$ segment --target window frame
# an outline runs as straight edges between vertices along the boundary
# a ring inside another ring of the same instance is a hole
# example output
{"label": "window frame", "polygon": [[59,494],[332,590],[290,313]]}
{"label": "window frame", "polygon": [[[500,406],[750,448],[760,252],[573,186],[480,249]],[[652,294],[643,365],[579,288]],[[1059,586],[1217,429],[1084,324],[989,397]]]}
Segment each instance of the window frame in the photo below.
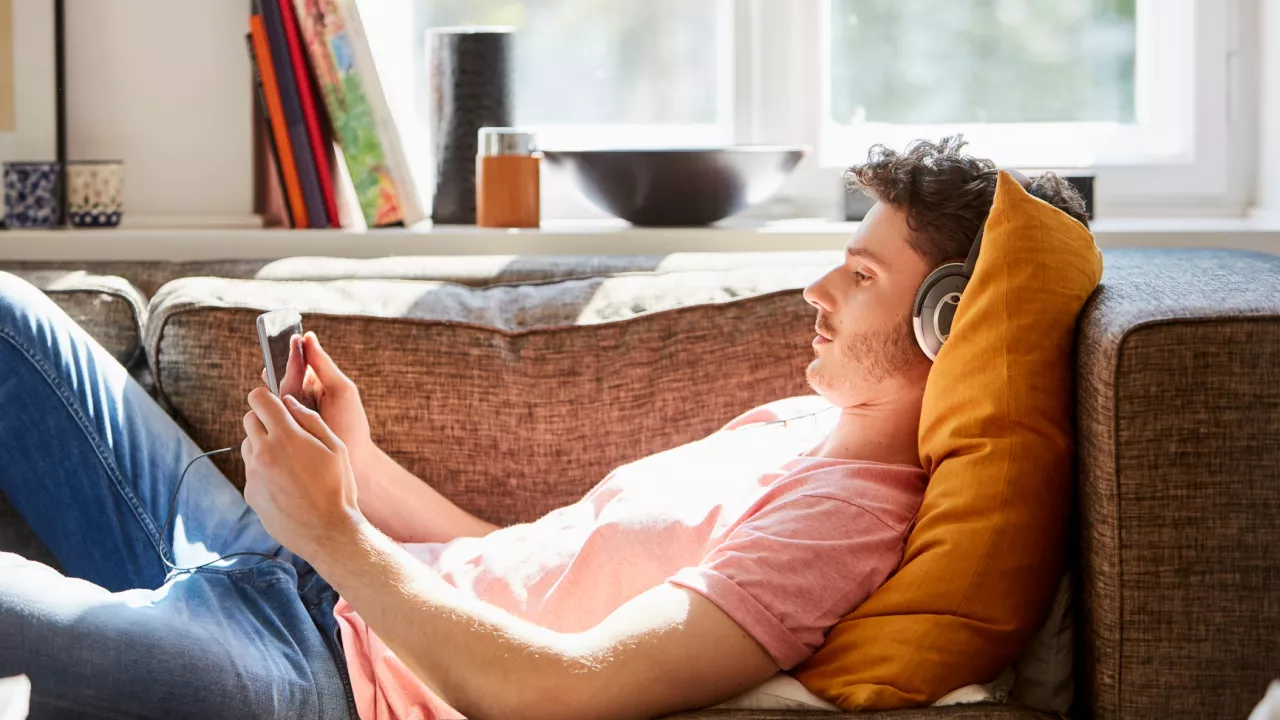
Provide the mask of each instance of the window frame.
{"label": "window frame", "polygon": [[[593,125],[534,127],[543,146],[601,146],[612,143],[637,147],[671,146],[692,147],[725,144],[805,145],[811,150],[776,195],[742,214],[748,218],[811,217],[843,220],[843,169],[864,157],[868,141],[902,147],[910,139],[964,132],[980,150],[993,133],[1025,132],[1024,150],[1047,130],[1078,137],[1109,130],[1083,123],[968,126],[878,126],[860,138],[841,137],[827,121],[828,67],[830,0],[716,0],[726,20],[720,36],[719,105],[722,124],[714,126]],[[1176,118],[1168,127],[1190,139],[1190,149],[1178,155],[1127,162],[1090,162],[1088,158],[993,155],[998,162],[1028,169],[1083,170],[1095,175],[1095,210],[1100,217],[1191,216],[1245,216],[1254,191],[1258,146],[1258,0],[1139,0],[1138,104]],[[567,177],[543,165],[543,217],[572,219],[609,217],[582,199]],[[1164,77],[1152,74],[1150,69],[1179,62],[1193,83],[1185,93]],[[1156,26],[1141,19],[1163,11],[1161,22],[1179,37],[1150,37]],[[1191,52],[1180,55],[1180,41],[1191,44]],[[1161,96],[1145,103],[1143,91]]]}
{"label": "window frame", "polygon": [[[1139,24],[1140,91],[1163,95],[1145,105],[1160,112],[1178,114],[1191,145],[1186,152],[1170,157],[1122,162],[1057,161],[1013,156],[996,161],[1029,169],[1084,170],[1095,175],[1095,209],[1101,217],[1137,217],[1155,215],[1210,216],[1243,216],[1251,199],[1258,143],[1256,121],[1256,68],[1258,9],[1256,0],[1177,0],[1185,15],[1170,22],[1166,0],[1139,0],[1140,11],[1164,10],[1160,28],[1174,28],[1181,38],[1152,38],[1154,28],[1150,22]],[[805,109],[807,118],[798,122],[755,110],[761,102],[746,102],[751,133],[737,142],[771,138],[773,142],[801,140],[815,149],[771,204],[782,207],[805,208],[820,216],[832,216],[828,197],[840,192],[843,167],[864,157],[868,141],[901,147],[910,139],[963,132],[972,140],[985,140],[994,132],[1019,131],[1034,138],[1032,124],[996,126],[879,126],[883,139],[869,134],[858,140],[833,134],[824,95],[828,90],[829,17],[831,0],[804,0],[791,12],[780,12],[765,0],[751,0],[756,9],[741,21],[766,24],[772,31],[753,38],[752,61],[775,71],[746,86],[766,96],[785,98],[785,105]],[[1169,78],[1155,75],[1150,69],[1179,57],[1178,39],[1192,44],[1183,66],[1194,82],[1187,93],[1171,92]],[[1101,130],[1084,123],[1064,123],[1056,130],[1082,134]],[[818,78],[814,83],[800,80],[805,74]]]}

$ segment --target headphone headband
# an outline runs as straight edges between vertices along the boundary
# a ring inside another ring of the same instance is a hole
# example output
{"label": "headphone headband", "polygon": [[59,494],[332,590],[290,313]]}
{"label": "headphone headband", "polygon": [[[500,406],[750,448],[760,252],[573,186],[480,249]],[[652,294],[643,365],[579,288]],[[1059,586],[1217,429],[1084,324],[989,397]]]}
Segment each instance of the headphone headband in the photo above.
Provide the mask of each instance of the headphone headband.
{"label": "headphone headband", "polygon": [[[933,271],[919,288],[913,307],[913,326],[918,343],[929,359],[934,359],[949,335],[952,319],[968,280],[972,277],[981,248],[988,213],[980,227],[963,264],[953,263],[943,265]],[[1025,189],[1029,190],[1032,182],[1030,178],[1019,171],[1007,168],[998,168],[1008,173]]]}
{"label": "headphone headband", "polygon": [[[963,265],[963,273],[966,278],[971,277],[976,264],[984,234],[986,220],[990,217],[988,212],[988,218],[984,218]],[[1023,173],[1015,169],[1002,167],[997,169],[1008,173],[1012,177],[1025,189],[1029,190],[1033,180]]]}

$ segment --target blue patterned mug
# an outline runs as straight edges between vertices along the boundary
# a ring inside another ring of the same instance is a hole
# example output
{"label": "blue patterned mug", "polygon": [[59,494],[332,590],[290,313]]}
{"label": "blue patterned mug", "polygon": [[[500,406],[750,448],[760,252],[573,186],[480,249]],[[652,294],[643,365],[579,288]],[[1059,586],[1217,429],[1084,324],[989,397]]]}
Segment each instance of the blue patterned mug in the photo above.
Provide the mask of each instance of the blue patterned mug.
{"label": "blue patterned mug", "polygon": [[5,212],[5,225],[9,228],[35,228],[54,227],[58,222],[59,199],[58,194],[59,166],[58,162],[5,162],[3,171]]}
{"label": "blue patterned mug", "polygon": [[71,225],[79,227],[115,227],[121,222],[123,207],[124,163],[117,160],[92,160],[88,161],[72,161],[68,163],[67,176],[68,190],[67,194],[68,216]]}

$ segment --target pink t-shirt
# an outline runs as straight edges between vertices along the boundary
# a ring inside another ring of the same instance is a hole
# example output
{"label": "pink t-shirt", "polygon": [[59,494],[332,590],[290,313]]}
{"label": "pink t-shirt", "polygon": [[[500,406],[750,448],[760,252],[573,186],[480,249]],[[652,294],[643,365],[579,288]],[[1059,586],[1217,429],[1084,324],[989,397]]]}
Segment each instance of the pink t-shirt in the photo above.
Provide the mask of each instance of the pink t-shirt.
{"label": "pink t-shirt", "polygon": [[[927,477],[920,468],[808,456],[834,427],[840,411],[832,409],[788,423],[762,424],[831,407],[815,395],[774,402],[752,410],[706,438],[618,467],[575,504],[552,511],[538,520],[497,530],[482,538],[459,538],[447,543],[404,544],[407,550],[463,593],[544,627],[567,633],[590,629],[631,598],[665,582],[695,590],[714,602],[756,640],[785,671],[806,659],[821,645],[827,631],[885,581],[900,563],[906,535],[921,501]],[[385,646],[344,599],[335,606],[359,715],[362,720],[399,720],[462,717],[437,697]]]}

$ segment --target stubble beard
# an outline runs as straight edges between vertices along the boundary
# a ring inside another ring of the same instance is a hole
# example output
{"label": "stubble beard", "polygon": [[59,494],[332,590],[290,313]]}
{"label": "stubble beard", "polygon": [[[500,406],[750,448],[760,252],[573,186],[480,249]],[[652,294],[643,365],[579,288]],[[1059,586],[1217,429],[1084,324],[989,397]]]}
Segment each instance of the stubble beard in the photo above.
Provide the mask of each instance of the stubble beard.
{"label": "stubble beard", "polygon": [[840,362],[834,367],[821,365],[821,358],[817,358],[806,368],[806,378],[810,386],[817,391],[819,387],[839,394],[857,386],[875,385],[904,373],[913,363],[921,352],[915,340],[913,330],[904,322],[898,322],[886,328],[859,332],[848,332],[834,343],[835,347],[827,347],[825,351],[830,359],[832,349],[836,351]]}

